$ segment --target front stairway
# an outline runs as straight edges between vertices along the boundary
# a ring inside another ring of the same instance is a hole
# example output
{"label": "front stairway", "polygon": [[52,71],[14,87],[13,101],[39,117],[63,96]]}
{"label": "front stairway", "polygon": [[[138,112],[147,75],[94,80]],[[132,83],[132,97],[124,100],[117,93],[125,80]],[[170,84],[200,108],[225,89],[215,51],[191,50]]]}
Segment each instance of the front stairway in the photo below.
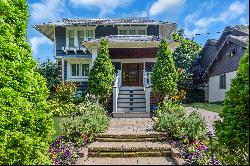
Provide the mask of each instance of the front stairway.
{"label": "front stairway", "polygon": [[116,118],[146,118],[150,117],[150,113],[147,113],[146,110],[146,103],[144,87],[136,87],[124,86],[119,88],[118,98],[117,103],[117,112],[113,112],[113,117]]}

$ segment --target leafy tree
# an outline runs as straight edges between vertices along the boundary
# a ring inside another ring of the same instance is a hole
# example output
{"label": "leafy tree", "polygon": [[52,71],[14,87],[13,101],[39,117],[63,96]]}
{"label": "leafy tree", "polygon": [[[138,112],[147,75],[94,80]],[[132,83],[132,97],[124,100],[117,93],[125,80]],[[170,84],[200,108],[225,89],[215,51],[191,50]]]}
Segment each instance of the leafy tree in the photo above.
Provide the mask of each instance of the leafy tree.
{"label": "leafy tree", "polygon": [[220,115],[223,121],[217,121],[215,125],[216,129],[216,132],[220,146],[224,147],[226,152],[223,159],[225,163],[230,164],[249,164],[249,121],[249,48],[245,53],[241,59],[239,68],[238,68],[236,77],[232,81],[230,90],[226,94],[224,102],[224,107],[222,112]]}
{"label": "leafy tree", "polygon": [[173,54],[173,57],[175,64],[176,67],[179,72],[179,76],[178,87],[179,91],[180,89],[184,89],[186,90],[191,88],[192,86],[192,77],[193,73],[191,70],[192,65],[194,62],[196,58],[197,58],[201,48],[199,44],[189,39],[183,37],[181,33],[177,33],[177,32],[173,34],[172,39],[173,39],[180,42],[179,46],[176,49]]}
{"label": "leafy tree", "polygon": [[176,94],[177,92],[177,81],[178,77],[177,73],[172,56],[172,54],[167,43],[165,39],[162,39],[159,48],[156,59],[156,63],[154,64],[152,76],[152,91],[154,96],[158,98],[158,101],[161,101],[165,96],[170,97]]}
{"label": "leafy tree", "polygon": [[107,44],[107,40],[104,38],[102,38],[100,44],[100,48],[96,59],[93,66],[90,71],[89,75],[88,84],[88,89],[87,91],[91,94],[95,95],[99,97],[99,101],[103,104],[106,105],[112,93],[112,83],[114,79],[114,68],[109,57],[109,52]]}
{"label": "leafy tree", "polygon": [[31,49],[28,44],[26,35],[28,12],[28,7],[25,0],[1,0],[0,3],[0,155],[0,165],[6,165],[15,164],[19,165],[32,164],[49,164],[51,163],[47,155],[47,151],[53,129],[53,124],[46,100],[48,96],[48,90],[46,86],[46,80],[35,71],[37,65],[31,54]]}
{"label": "leafy tree", "polygon": [[50,91],[51,95],[53,92],[53,90],[55,87],[60,81],[60,79],[58,77],[58,68],[57,63],[52,62],[49,58],[47,61],[41,62],[40,63],[37,69],[38,72],[45,78],[46,78],[47,82],[47,86]]}

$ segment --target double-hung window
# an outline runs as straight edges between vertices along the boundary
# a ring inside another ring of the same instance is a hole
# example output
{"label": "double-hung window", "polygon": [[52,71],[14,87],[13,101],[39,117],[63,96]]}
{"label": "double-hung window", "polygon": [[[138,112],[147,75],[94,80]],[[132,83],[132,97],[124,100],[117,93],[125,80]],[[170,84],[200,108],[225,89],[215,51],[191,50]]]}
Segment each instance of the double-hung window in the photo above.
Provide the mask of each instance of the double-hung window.
{"label": "double-hung window", "polygon": [[78,33],[78,43],[79,47],[83,47],[81,43],[82,42],[84,41],[84,30],[79,30]]}
{"label": "double-hung window", "polygon": [[77,77],[79,78],[84,77],[88,77],[89,71],[89,64],[76,63],[72,63],[70,64],[70,68],[71,74],[70,72],[71,77]]}
{"label": "double-hung window", "polygon": [[79,73],[80,69],[80,64],[71,64],[71,76],[76,77],[80,76],[80,71]]}
{"label": "double-hung window", "polygon": [[146,31],[144,30],[139,29],[138,31],[138,35],[146,35]]}
{"label": "double-hung window", "polygon": [[87,77],[89,73],[89,64],[82,64],[82,75],[83,77]]}
{"label": "double-hung window", "polygon": [[70,47],[74,47],[74,30],[68,30],[69,46]]}
{"label": "double-hung window", "polygon": [[129,35],[136,35],[136,30],[134,29],[130,29],[129,31]]}
{"label": "double-hung window", "polygon": [[219,84],[220,87],[218,88],[222,89],[226,89],[226,74],[223,74],[219,76],[219,79],[220,83],[219,81],[220,85]]}
{"label": "double-hung window", "polygon": [[94,30],[87,30],[86,32],[87,40],[95,38],[94,37]]}
{"label": "double-hung window", "polygon": [[126,30],[120,30],[119,33],[119,35],[127,35]]}

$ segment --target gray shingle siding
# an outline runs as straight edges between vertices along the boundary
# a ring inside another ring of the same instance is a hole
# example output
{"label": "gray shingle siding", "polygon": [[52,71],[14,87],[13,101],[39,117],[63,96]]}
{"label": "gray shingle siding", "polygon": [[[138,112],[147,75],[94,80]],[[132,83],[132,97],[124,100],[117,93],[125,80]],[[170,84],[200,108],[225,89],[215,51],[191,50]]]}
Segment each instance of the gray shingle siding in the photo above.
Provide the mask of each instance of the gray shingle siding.
{"label": "gray shingle siding", "polygon": [[147,35],[150,35],[159,36],[159,25],[148,25],[147,30]]}
{"label": "gray shingle siding", "polygon": [[66,43],[66,31],[65,27],[57,27],[55,28],[56,44],[56,56],[63,56],[65,54],[62,50],[62,47],[65,47]]}
{"label": "gray shingle siding", "polygon": [[118,35],[118,31],[117,26],[109,25],[105,26],[103,25],[99,25],[98,27],[97,25],[95,32],[96,38],[97,38],[113,35]]}

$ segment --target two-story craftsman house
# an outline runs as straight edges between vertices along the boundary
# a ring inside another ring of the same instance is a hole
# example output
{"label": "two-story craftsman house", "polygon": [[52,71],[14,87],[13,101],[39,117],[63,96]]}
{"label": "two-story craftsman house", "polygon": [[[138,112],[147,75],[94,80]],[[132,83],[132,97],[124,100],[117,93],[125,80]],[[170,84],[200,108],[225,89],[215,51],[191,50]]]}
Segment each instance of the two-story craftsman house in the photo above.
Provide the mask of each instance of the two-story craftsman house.
{"label": "two-story craftsman house", "polygon": [[115,67],[116,73],[116,77],[113,90],[113,116],[119,116],[125,112],[130,112],[137,113],[144,116],[149,116],[150,106],[150,75],[152,71],[152,67],[156,60],[157,49],[162,38],[165,38],[169,43],[172,52],[177,45],[169,39],[176,28],[176,24],[165,22],[152,20],[145,18],[124,18],[122,19],[63,19],[62,21],[39,24],[34,26],[37,30],[54,42],[55,52],[55,59],[57,60],[59,68],[59,76],[62,81],[75,81],[80,83],[81,90],[86,89],[88,84],[88,74],[97,55],[100,40],[103,36],[107,38],[110,56],[111,61]]}

